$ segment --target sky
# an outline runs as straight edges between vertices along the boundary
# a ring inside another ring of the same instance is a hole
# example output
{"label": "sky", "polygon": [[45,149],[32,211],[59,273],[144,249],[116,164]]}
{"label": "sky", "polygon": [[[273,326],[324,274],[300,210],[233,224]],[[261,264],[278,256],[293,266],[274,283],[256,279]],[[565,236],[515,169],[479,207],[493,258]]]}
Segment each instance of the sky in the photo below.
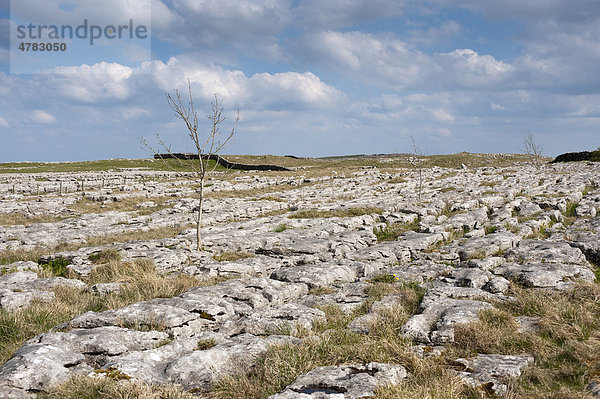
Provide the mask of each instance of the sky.
{"label": "sky", "polygon": [[[177,90],[186,95],[189,78],[202,133],[211,129],[206,116],[216,93],[223,102],[225,114],[222,131],[230,131],[238,109],[240,118],[235,135],[222,154],[262,154],[314,156],[411,152],[411,137],[423,153],[432,155],[462,152],[521,153],[525,136],[530,133],[548,156],[600,147],[600,0],[426,0],[262,0],[0,0],[0,161],[61,161],[149,157],[140,144],[140,136],[156,147],[156,133],[177,152],[194,150],[183,122],[169,108],[164,94]],[[148,28],[148,37],[136,41],[99,39],[93,46],[82,40],[64,40],[71,52],[26,53],[10,47],[15,42],[14,29],[24,18],[43,23],[81,24],[84,18],[103,27],[131,20]]]}

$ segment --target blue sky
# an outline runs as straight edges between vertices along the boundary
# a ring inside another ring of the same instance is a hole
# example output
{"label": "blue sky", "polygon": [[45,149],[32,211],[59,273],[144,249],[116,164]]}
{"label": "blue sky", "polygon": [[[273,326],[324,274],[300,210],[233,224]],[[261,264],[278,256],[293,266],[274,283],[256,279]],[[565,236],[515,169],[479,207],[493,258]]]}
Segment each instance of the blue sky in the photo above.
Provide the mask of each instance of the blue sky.
{"label": "blue sky", "polygon": [[[131,50],[121,58],[96,46],[87,50],[91,59],[84,64],[65,54],[62,66],[56,66],[47,73],[28,75],[9,73],[10,1],[0,1],[0,161],[49,161],[147,157],[139,143],[140,135],[152,141],[157,131],[177,151],[192,150],[184,127],[167,106],[164,93],[184,88],[189,77],[202,124],[214,93],[221,95],[228,118],[223,129],[227,129],[239,107],[241,118],[236,135],[224,150],[224,154],[269,154],[309,156],[409,152],[411,135],[426,153],[484,152],[519,153],[524,135],[531,132],[549,156],[569,151],[596,149],[600,144],[600,4],[595,0],[510,0],[422,1],[400,0],[263,0],[151,0],[152,57],[148,59]],[[109,23],[121,16],[142,21],[147,13],[140,0],[94,0],[95,8],[89,18]],[[30,13],[49,20],[56,10],[71,10],[90,0],[26,0]]]}

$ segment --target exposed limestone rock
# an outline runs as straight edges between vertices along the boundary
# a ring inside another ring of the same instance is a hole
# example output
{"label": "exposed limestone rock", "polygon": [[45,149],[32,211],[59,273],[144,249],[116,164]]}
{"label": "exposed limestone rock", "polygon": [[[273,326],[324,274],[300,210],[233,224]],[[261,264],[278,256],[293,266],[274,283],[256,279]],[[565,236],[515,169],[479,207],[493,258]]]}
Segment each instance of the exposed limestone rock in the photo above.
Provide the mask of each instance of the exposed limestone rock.
{"label": "exposed limestone rock", "polygon": [[[43,174],[12,174],[0,182],[0,215],[17,211],[25,218],[54,215],[61,221],[0,227],[0,250],[28,251],[63,243],[86,245],[73,251],[57,251],[41,257],[42,264],[61,258],[69,261],[68,270],[87,282],[96,266],[92,256],[108,249],[118,251],[124,263],[149,258],[160,274],[234,278],[213,286],[195,287],[174,298],[158,298],[107,311],[85,313],[25,343],[11,360],[0,367],[0,397],[14,398],[31,397],[76,375],[87,375],[99,369],[113,369],[145,384],[179,384],[185,389],[203,393],[225,376],[249,372],[271,344],[296,344],[302,341],[287,334],[302,336],[326,320],[321,307],[338,307],[345,315],[354,316],[357,309],[394,285],[405,284],[426,291],[418,310],[402,328],[401,333],[414,341],[414,352],[423,357],[439,356],[453,339],[455,326],[477,320],[480,312],[498,301],[509,300],[510,281],[532,288],[570,289],[576,280],[593,281],[595,267],[600,262],[600,165],[557,164],[540,168],[526,165],[510,168],[424,169],[422,193],[417,194],[417,172],[367,167],[348,175],[303,176],[300,171],[283,176],[240,173],[211,176],[205,192],[219,196],[206,198],[202,229],[203,251],[194,251],[193,211],[197,206],[194,182],[175,180],[169,172],[130,170],[107,172]],[[272,398],[369,397],[379,385],[400,383],[407,373],[400,365],[366,364],[316,368]],[[80,280],[37,277],[40,267],[36,262],[18,262],[0,266],[0,310],[10,312],[25,308],[33,301],[52,302],[55,287],[65,286],[102,296],[120,291],[124,286],[119,282],[86,285]],[[470,384],[491,388],[499,395],[506,393],[506,379],[515,378],[531,360],[528,356],[481,355],[457,361],[465,367],[459,374]],[[389,295],[373,303],[367,313],[352,320],[347,327],[352,333],[369,334],[380,319],[403,303],[403,296]],[[183,232],[170,238],[140,239],[97,246],[85,244],[89,238],[124,234],[132,236],[167,227],[181,227]],[[540,319],[522,316],[516,318],[521,334],[537,333]],[[336,217],[290,218],[296,211],[317,209]],[[96,214],[68,209],[83,198]],[[351,207],[376,213],[346,217],[338,216]],[[217,255],[230,254],[234,260],[240,251],[243,259],[219,262]],[[375,235],[379,228],[390,229],[388,237]],[[587,390],[600,391],[593,379]],[[129,200],[132,204],[130,210],[120,210]],[[85,194],[78,190],[85,180]],[[321,339],[318,334],[305,339]]]}
{"label": "exposed limestone rock", "polygon": [[282,392],[269,397],[269,399],[331,398],[338,398],[359,399],[373,396],[377,387],[385,385],[398,385],[407,375],[406,370],[401,365],[384,364],[372,362],[365,365],[356,364],[343,366],[319,367],[299,377]]}
{"label": "exposed limestone rock", "polygon": [[454,341],[454,325],[467,323],[477,320],[480,311],[493,306],[479,299],[493,298],[492,295],[479,289],[469,288],[450,287],[446,286],[430,289],[422,300],[418,314],[412,316],[402,328],[403,335],[418,342],[428,344],[432,343],[437,344],[449,343]]}
{"label": "exposed limestone rock", "polygon": [[497,396],[504,396],[508,393],[508,388],[507,384],[509,379],[518,377],[524,368],[534,360],[532,356],[485,355],[481,354],[472,359],[457,359],[455,362],[463,366],[465,370],[459,372],[460,377],[466,382],[474,387],[485,386],[489,386]]}

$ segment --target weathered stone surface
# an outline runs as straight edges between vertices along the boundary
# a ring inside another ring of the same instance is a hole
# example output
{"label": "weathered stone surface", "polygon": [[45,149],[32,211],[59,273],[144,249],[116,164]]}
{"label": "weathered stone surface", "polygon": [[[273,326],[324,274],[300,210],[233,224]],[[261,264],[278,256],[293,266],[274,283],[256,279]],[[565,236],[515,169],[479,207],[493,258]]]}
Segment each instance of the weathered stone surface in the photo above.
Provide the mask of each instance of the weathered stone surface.
{"label": "weathered stone surface", "polygon": [[[417,172],[368,167],[347,175],[302,176],[301,169],[285,176],[240,174],[210,175],[206,193],[219,193],[219,198],[205,198],[202,234],[204,251],[194,250],[195,231],[192,227],[171,238],[132,241],[47,254],[41,260],[68,259],[68,267],[92,287],[77,280],[36,278],[37,263],[23,262],[0,266],[0,306],[5,310],[24,308],[32,300],[52,300],[54,287],[61,285],[104,295],[122,288],[120,282],[93,285],[91,255],[109,249],[118,251],[125,263],[143,257],[153,261],[159,274],[184,274],[201,278],[224,276],[236,278],[210,287],[196,287],[174,298],[159,298],[104,312],[83,314],[24,344],[16,356],[0,368],[0,397],[27,397],[76,375],[85,375],[100,367],[113,367],[141,383],[180,384],[187,389],[208,390],[219,377],[248,371],[271,343],[298,343],[297,338],[267,334],[302,332],[325,320],[319,306],[336,306],[349,316],[386,285],[371,283],[376,275],[395,274],[399,282],[389,282],[389,287],[409,281],[427,291],[418,311],[403,327],[402,333],[420,343],[414,350],[425,357],[439,355],[453,338],[455,325],[476,320],[480,311],[499,300],[508,300],[509,279],[533,287],[569,289],[574,279],[593,280],[591,262],[598,264],[600,225],[600,165],[557,165],[537,167],[522,164],[512,168],[422,169],[425,184],[417,194]],[[11,174],[0,180],[0,214],[19,211],[24,217],[61,216],[61,222],[0,227],[0,250],[32,250],[41,245],[51,247],[60,242],[84,245],[89,237],[143,233],[153,229],[193,225],[192,211],[197,207],[195,182],[177,180],[168,172],[125,170],[121,171],[48,174]],[[287,389],[277,397],[342,397],[359,388],[380,371],[360,369],[347,373],[339,366],[324,386],[301,382],[307,393]],[[393,296],[374,303],[366,314],[349,322],[348,330],[368,335],[373,325],[404,300]],[[287,218],[299,210],[343,211],[349,207],[377,208],[375,214],[346,217]],[[487,379],[481,358],[475,356],[464,377],[503,391],[504,376],[496,383]],[[389,226],[419,230],[403,232],[396,240],[379,242],[374,229]],[[98,204],[97,213],[83,213],[67,208],[83,197]],[[212,256],[243,251],[255,256],[231,262],[219,262]],[[540,321],[519,317],[520,332],[535,333]],[[118,202],[133,201],[130,211],[105,212]],[[488,362],[500,365],[507,359],[487,356]],[[47,194],[32,195],[39,185]],[[549,239],[525,239],[533,234]],[[369,396],[378,383],[369,383]],[[85,179],[85,195],[78,190]],[[62,196],[55,195],[62,181]],[[567,206],[574,216],[566,218]],[[322,339],[319,334],[306,339]]]}
{"label": "weathered stone surface", "polygon": [[418,342],[428,344],[432,343],[441,344],[454,341],[454,325],[467,323],[477,320],[480,311],[492,307],[489,303],[481,300],[469,299],[474,298],[483,299],[493,297],[488,293],[479,289],[452,287],[438,287],[429,290],[421,302],[419,313],[411,317],[402,328],[403,335]]}
{"label": "weathered stone surface", "polygon": [[454,269],[450,265],[426,260],[422,260],[420,261],[414,261],[407,265],[391,267],[388,271],[389,274],[392,274],[397,276],[400,281],[412,281],[421,284],[425,282],[434,280],[438,276],[446,275]]}
{"label": "weathered stone surface", "polygon": [[271,399],[329,398],[340,398],[357,399],[373,396],[379,386],[400,384],[407,375],[406,370],[401,365],[385,364],[372,362],[364,365],[358,364],[341,366],[319,367],[299,377],[282,392],[268,397]]}
{"label": "weathered stone surface", "polygon": [[277,280],[298,283],[303,283],[307,285],[311,288],[320,287],[326,287],[336,283],[353,282],[358,278],[356,272],[351,266],[330,264],[324,263],[325,264],[301,266],[280,269],[272,274],[271,278]]}
{"label": "weathered stone surface", "polygon": [[507,381],[511,378],[515,378],[519,376],[524,368],[534,360],[532,356],[485,355],[481,354],[472,359],[458,359],[454,362],[463,365],[465,370],[459,372],[460,377],[467,383],[476,387],[490,385],[495,394],[499,396],[505,396],[508,391]]}
{"label": "weathered stone surface", "polygon": [[65,286],[77,289],[83,289],[88,286],[79,280],[58,277],[48,278],[39,278],[35,272],[29,271],[17,271],[0,276],[0,309],[11,311],[28,307],[33,300],[38,300],[44,302],[50,302],[56,297],[52,289],[59,286]]}
{"label": "weathered stone surface", "polygon": [[231,336],[247,333],[260,336],[282,334],[289,335],[295,335],[300,331],[311,331],[317,322],[326,322],[325,314],[322,310],[307,307],[299,304],[288,303],[271,307],[267,307],[261,308],[242,318],[226,322],[219,330],[221,332]]}
{"label": "weathered stone surface", "polygon": [[197,350],[180,357],[166,367],[165,373],[169,381],[180,385],[186,389],[193,389],[208,390],[217,379],[225,376],[243,372],[263,353],[268,349],[270,344],[295,343],[299,340],[288,336],[271,336],[264,338],[260,338],[247,334],[243,334],[229,341],[217,345],[207,350]]}
{"label": "weathered stone surface", "polygon": [[594,273],[587,267],[574,264],[550,263],[526,263],[522,264],[512,263],[507,263],[493,270],[495,274],[501,275],[526,287],[547,288],[565,289],[571,287],[573,279],[580,279],[586,281],[594,281],[595,277]]}
{"label": "weathered stone surface", "polygon": [[571,247],[567,242],[557,242],[538,240],[522,240],[517,246],[506,251],[504,256],[508,261],[515,262],[532,262],[557,263],[572,264],[587,265],[586,259],[580,249]]}

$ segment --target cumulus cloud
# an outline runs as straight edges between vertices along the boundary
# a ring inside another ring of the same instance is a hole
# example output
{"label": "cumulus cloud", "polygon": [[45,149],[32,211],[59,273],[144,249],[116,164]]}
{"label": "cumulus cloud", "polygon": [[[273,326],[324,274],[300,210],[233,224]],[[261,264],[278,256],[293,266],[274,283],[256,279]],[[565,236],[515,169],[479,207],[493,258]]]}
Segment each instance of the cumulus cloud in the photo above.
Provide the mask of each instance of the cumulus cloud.
{"label": "cumulus cloud", "polygon": [[50,85],[64,97],[73,99],[87,103],[94,103],[112,99],[123,100],[127,98],[130,92],[130,85],[129,80],[134,72],[132,68],[115,63],[110,63],[103,62],[92,65],[88,65],[61,67],[57,67],[50,70],[46,81]]}
{"label": "cumulus cloud", "polygon": [[10,125],[7,120],[1,117],[0,118],[0,127],[10,127]]}
{"label": "cumulus cloud", "polygon": [[322,63],[352,77],[363,84],[376,83],[387,88],[391,85],[397,89],[416,88],[443,88],[447,89],[474,88],[493,88],[506,81],[514,69],[512,65],[496,60],[492,55],[481,55],[470,49],[459,49],[446,53],[426,54],[389,34],[369,34],[357,31],[349,32],[328,31],[310,35],[303,42],[303,48],[313,61]]}
{"label": "cumulus cloud", "polygon": [[245,108],[276,107],[315,107],[328,106],[335,103],[344,97],[342,93],[335,88],[321,81],[319,77],[309,72],[302,73],[288,72],[272,74],[266,73],[255,74],[249,77],[239,70],[232,70],[211,64],[203,64],[187,59],[181,59],[173,57],[166,64],[160,61],[156,61],[153,66],[153,72],[154,78],[161,89],[168,91],[175,89],[185,90],[186,79],[190,79],[195,94],[209,101],[216,92],[229,102]]}
{"label": "cumulus cloud", "polygon": [[43,110],[35,110],[31,112],[30,121],[41,124],[51,124],[56,123],[56,119],[54,116]]}

